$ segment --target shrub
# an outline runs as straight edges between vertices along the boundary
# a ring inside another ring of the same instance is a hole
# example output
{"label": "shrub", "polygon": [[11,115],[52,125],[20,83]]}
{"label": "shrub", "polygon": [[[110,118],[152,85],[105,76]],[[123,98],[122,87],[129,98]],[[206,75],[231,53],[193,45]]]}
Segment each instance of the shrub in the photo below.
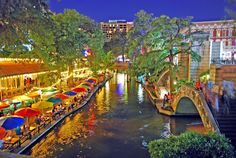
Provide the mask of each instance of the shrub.
{"label": "shrub", "polygon": [[190,157],[199,158],[233,158],[234,156],[234,147],[231,145],[229,140],[222,135],[215,133],[210,133],[206,135],[191,132],[188,132],[184,133],[179,136],[172,136],[166,139],[154,140],[149,143],[148,147],[151,158],[192,158]]}

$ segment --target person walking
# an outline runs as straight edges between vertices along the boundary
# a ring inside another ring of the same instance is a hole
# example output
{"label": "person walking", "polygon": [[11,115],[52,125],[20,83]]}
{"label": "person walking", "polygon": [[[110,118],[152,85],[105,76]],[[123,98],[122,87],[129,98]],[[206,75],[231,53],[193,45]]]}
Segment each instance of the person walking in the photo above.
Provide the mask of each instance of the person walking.
{"label": "person walking", "polygon": [[226,92],[227,91],[223,90],[222,97],[223,109],[223,113],[224,115],[228,115],[229,114],[229,110],[230,106],[229,97]]}

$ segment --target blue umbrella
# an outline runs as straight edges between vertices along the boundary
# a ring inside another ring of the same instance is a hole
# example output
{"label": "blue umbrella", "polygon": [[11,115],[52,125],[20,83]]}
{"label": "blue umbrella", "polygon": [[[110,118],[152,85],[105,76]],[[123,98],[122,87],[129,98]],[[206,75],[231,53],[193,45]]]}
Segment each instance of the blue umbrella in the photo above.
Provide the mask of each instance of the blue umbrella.
{"label": "blue umbrella", "polygon": [[68,91],[66,92],[63,93],[69,96],[74,96],[78,93],[71,91]]}
{"label": "blue umbrella", "polygon": [[50,98],[46,101],[51,102],[54,104],[61,102],[62,102],[62,99],[58,98],[50,97],[52,98]]}
{"label": "blue umbrella", "polygon": [[95,82],[94,80],[86,80],[86,82],[92,83],[96,83]]}
{"label": "blue umbrella", "polygon": [[12,115],[14,116],[10,116],[2,117],[0,119],[0,126],[6,129],[6,130],[10,130],[16,128],[18,126],[22,126],[20,125],[24,124],[24,118],[22,117],[16,116]]}

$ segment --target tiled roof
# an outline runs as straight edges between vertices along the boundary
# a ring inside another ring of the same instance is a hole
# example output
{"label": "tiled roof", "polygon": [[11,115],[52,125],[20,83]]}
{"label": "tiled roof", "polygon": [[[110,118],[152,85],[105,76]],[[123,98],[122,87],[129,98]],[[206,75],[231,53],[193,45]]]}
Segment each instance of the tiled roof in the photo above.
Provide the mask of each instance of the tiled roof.
{"label": "tiled roof", "polygon": [[0,61],[0,77],[10,76],[23,74],[34,73],[45,71],[48,71],[47,67],[44,65],[40,63],[13,63],[5,62],[7,63],[2,62],[2,64]]}

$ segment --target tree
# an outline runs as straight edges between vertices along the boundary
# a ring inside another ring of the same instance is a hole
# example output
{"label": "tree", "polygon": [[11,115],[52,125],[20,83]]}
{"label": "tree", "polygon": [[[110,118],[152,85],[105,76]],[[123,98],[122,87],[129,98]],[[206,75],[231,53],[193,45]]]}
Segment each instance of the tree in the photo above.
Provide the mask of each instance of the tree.
{"label": "tree", "polygon": [[[36,58],[45,57],[46,53],[44,55],[40,55],[39,51],[33,51],[33,46],[35,50],[37,46],[34,37],[36,37],[38,42],[41,41],[49,41],[45,39],[50,39],[50,29],[47,28],[51,26],[50,19],[51,14],[48,9],[47,4],[45,0],[27,0],[23,1],[19,0],[14,1],[10,0],[4,0],[0,2],[0,50],[1,56],[9,56],[26,57],[30,58],[32,57]],[[37,48],[41,48],[40,44]]]}
{"label": "tree", "polygon": [[157,62],[161,62],[165,65],[168,65],[168,67],[170,75],[170,92],[173,93],[174,89],[173,79],[174,81],[175,76],[174,69],[177,65],[178,64],[174,62],[174,58],[179,54],[182,53],[191,55],[193,60],[200,61],[200,56],[196,53],[192,51],[193,43],[193,39],[191,35],[191,21],[190,23],[191,18],[180,19],[176,18],[171,18],[167,16],[159,16],[161,17],[157,18],[153,21],[153,26],[154,24],[155,28],[153,31],[149,33],[147,40],[148,46],[152,49],[154,54],[157,54],[162,53],[161,58],[159,58]]}
{"label": "tree", "polygon": [[[54,64],[62,65],[62,69],[69,68],[69,74],[72,74],[76,58],[78,62],[82,62],[82,52],[85,48],[89,47],[93,53],[88,59],[90,66],[98,67],[93,62],[95,58],[99,57],[99,53],[102,52],[103,47],[104,43],[104,37],[102,31],[99,26],[99,25],[89,18],[80,14],[73,10],[65,10],[63,14],[58,14],[53,16],[52,18],[55,24],[54,31],[55,52],[51,52],[51,56],[53,56]],[[72,77],[68,79],[72,80]]]}
{"label": "tree", "polygon": [[128,39],[129,51],[129,55],[133,58],[135,58],[141,51],[145,46],[145,39],[149,32],[150,32],[153,30],[153,26],[151,25],[154,19],[153,14],[148,13],[143,10],[140,10],[136,15],[136,17],[134,21],[134,26],[129,32],[127,37]]}
{"label": "tree", "polygon": [[122,32],[116,31],[113,35],[110,41],[105,43],[104,48],[107,52],[111,51],[115,56],[116,54],[116,56],[121,54],[123,59],[123,63],[124,61],[124,56],[126,51],[127,43],[127,34],[126,32]]}
{"label": "tree", "polygon": [[148,52],[143,55],[139,55],[140,60],[137,60],[137,64],[133,64],[138,66],[140,71],[145,70],[141,73],[148,73],[155,78],[156,78],[158,74],[162,71],[167,68],[169,69],[170,77],[170,92],[173,93],[174,89],[174,84],[175,73],[178,69],[178,65],[174,62],[174,58],[181,53],[187,54],[191,54],[193,60],[200,60],[200,56],[196,54],[196,53],[192,51],[193,43],[193,39],[191,35],[191,25],[190,18],[181,19],[175,18],[171,18],[167,16],[162,16],[152,19],[149,28],[150,28],[147,33],[143,38],[145,45],[149,48]]}

